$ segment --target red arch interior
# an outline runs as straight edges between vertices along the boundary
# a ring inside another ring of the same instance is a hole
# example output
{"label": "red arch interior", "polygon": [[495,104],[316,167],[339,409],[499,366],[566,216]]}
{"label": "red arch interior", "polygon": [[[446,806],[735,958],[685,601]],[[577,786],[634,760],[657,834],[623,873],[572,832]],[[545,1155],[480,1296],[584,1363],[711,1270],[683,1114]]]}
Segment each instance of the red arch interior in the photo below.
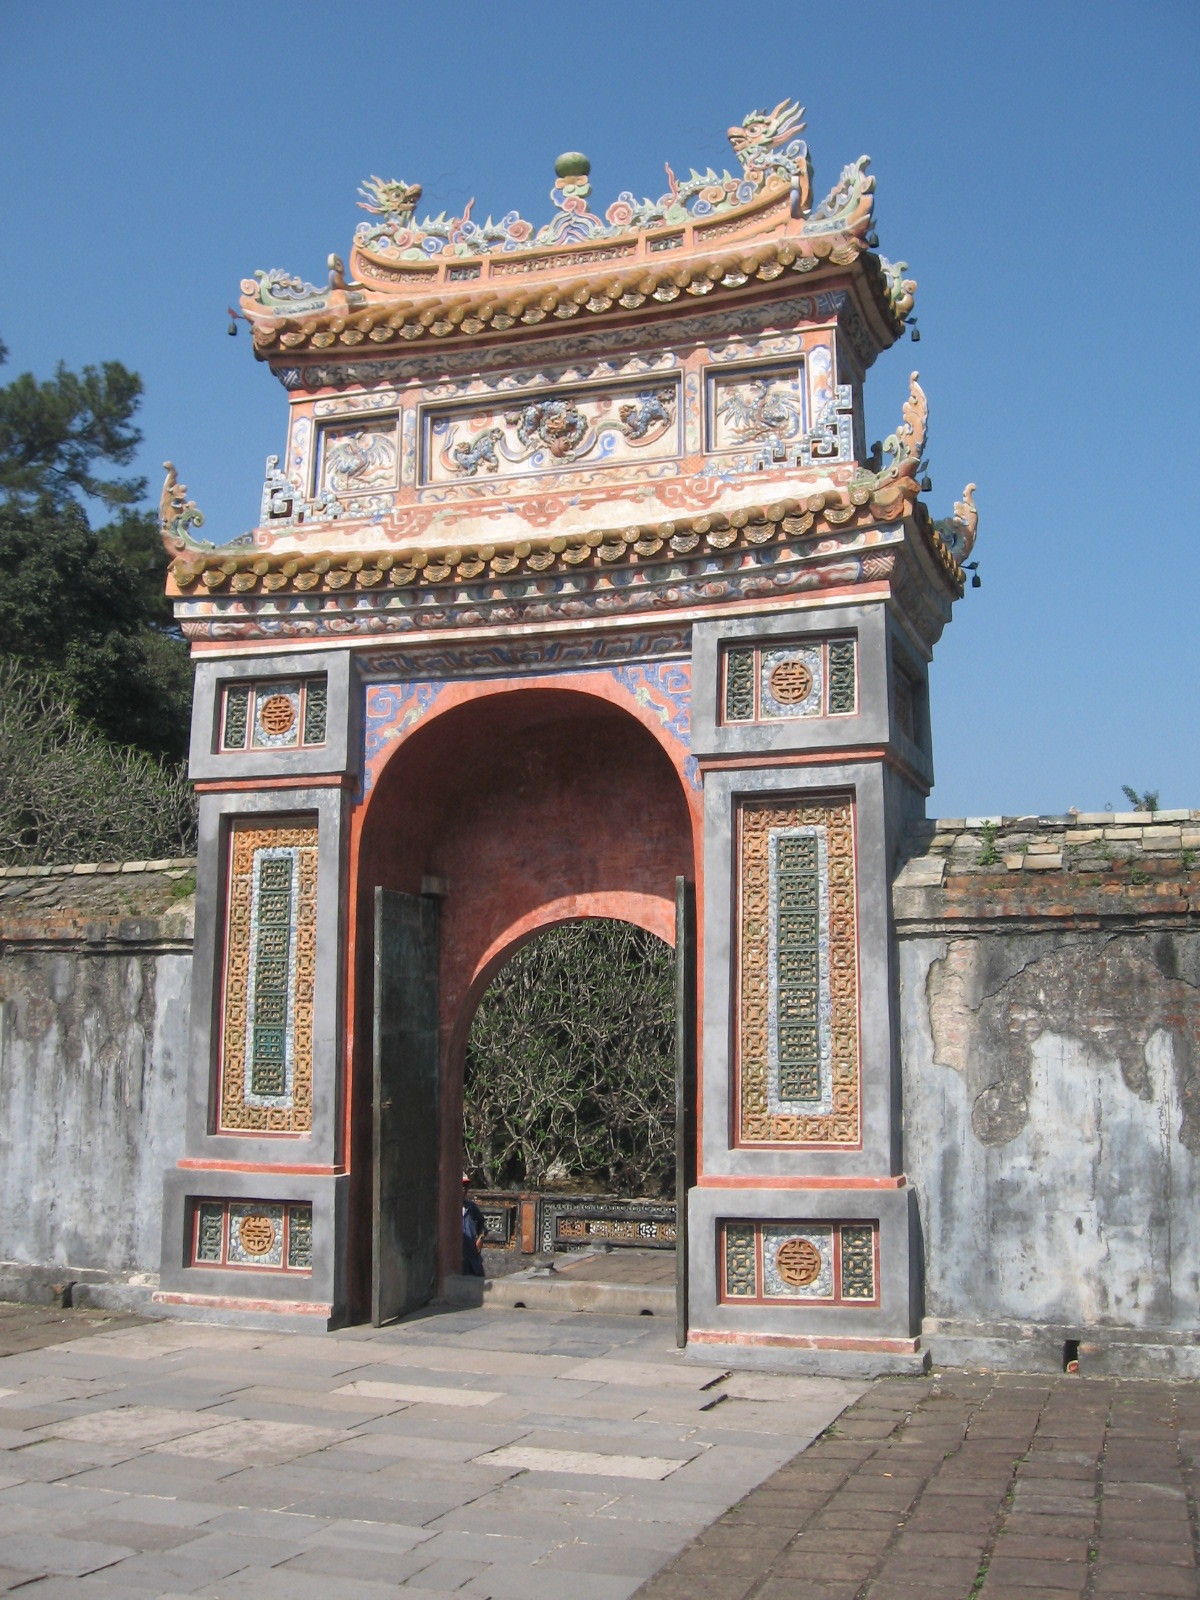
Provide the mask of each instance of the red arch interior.
{"label": "red arch interior", "polygon": [[[661,744],[636,718],[606,700],[565,690],[528,688],[476,699],[431,716],[397,747],[381,774],[366,808],[359,847],[353,1149],[357,1222],[369,1197],[372,902],[374,886],[419,894],[424,876],[443,878],[449,888],[442,907],[441,990],[442,1071],[441,1252],[443,1271],[454,1271],[457,1252],[463,1056],[475,1005],[492,974],[535,930],[578,917],[612,917],[631,922],[672,941],[676,876],[696,876],[693,818],[679,773]],[[360,1241],[370,1235],[367,1226],[353,1226]]]}

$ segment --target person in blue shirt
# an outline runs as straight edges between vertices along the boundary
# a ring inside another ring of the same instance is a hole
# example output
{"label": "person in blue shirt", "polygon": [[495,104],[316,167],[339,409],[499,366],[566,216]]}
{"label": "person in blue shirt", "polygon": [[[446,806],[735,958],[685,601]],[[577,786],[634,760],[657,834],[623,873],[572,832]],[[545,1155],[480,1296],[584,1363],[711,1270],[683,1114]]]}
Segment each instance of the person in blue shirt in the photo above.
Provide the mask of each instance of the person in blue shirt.
{"label": "person in blue shirt", "polygon": [[485,1276],[482,1254],[483,1242],[486,1235],[486,1220],[481,1209],[469,1194],[470,1177],[464,1171],[462,1180],[463,1188],[462,1221],[462,1271],[464,1275]]}

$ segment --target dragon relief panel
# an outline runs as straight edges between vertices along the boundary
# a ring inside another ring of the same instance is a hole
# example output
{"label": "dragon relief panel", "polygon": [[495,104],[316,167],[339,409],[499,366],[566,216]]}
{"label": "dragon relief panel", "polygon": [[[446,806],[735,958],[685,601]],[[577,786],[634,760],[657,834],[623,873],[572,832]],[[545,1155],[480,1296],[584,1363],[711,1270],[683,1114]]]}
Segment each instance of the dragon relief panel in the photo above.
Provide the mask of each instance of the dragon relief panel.
{"label": "dragon relief panel", "polygon": [[505,478],[561,470],[575,466],[623,465],[678,456],[681,448],[679,378],[672,376],[663,380],[596,391],[523,397],[468,407],[426,409],[423,418],[420,480],[423,484],[442,485],[482,478]]}

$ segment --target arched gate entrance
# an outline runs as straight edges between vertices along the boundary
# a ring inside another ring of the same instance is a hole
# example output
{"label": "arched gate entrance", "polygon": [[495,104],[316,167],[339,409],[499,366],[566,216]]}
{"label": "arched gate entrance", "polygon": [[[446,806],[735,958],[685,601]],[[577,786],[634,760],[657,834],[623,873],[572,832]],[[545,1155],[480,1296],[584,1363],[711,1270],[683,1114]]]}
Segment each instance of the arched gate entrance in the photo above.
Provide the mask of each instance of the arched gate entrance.
{"label": "arched gate entrance", "polygon": [[[618,917],[674,942],[677,878],[693,881],[700,828],[698,790],[686,779],[687,750],[614,674],[586,673],[539,679],[535,688],[489,682],[451,687],[418,723],[401,728],[403,698],[393,688],[368,691],[368,706],[380,706],[378,731],[388,751],[363,807],[356,848],[355,1068],[354,1134],[363,1158],[355,1165],[372,1173],[371,1231],[357,1226],[356,1285],[372,1271],[371,1308],[377,1318],[430,1297],[436,1276],[458,1270],[463,1064],[470,1024],[483,989],[524,938],[572,917]],[[402,1103],[401,1089],[419,1058],[426,1087],[418,1109]],[[395,1255],[417,1260],[414,1284],[383,1283]],[[428,979],[410,993],[402,976],[415,968],[436,974],[436,1008]],[[439,1196],[436,1229],[418,1197],[433,1191]],[[365,1096],[368,1084],[376,1092],[383,1123]],[[368,1202],[361,1190],[351,1202],[361,1218]],[[373,1240],[373,1265],[366,1260],[365,1238]]]}
{"label": "arched gate entrance", "polygon": [[921,1250],[903,1163],[898,1014],[889,885],[900,844],[933,782],[926,669],[961,584],[976,525],[969,489],[952,518],[935,526],[922,501],[927,405],[914,373],[896,431],[867,449],[864,374],[907,327],[916,285],[877,251],[865,157],[815,206],[800,108],[787,101],[730,129],[737,174],[694,173],[655,202],[624,195],[597,215],[583,156],[560,157],[548,223],[416,217],[419,186],[373,180],[347,269],[334,257],[327,287],[264,271],[243,284],[242,314],[289,399],[286,444],[268,464],[257,527],[220,548],[190,537],[200,514],[170,471],[161,507],[177,616],[198,661],[190,770],[202,798],[186,1155],[165,1177],[161,1299],[322,1323],[404,1308],[429,1294],[453,1265],[463,1049],[474,996],[514,941],[572,915],[617,916],[674,939],[677,883],[695,883],[697,984],[680,988],[680,1050],[698,1061],[686,1155],[688,1341],[880,1370],[920,1364]]}

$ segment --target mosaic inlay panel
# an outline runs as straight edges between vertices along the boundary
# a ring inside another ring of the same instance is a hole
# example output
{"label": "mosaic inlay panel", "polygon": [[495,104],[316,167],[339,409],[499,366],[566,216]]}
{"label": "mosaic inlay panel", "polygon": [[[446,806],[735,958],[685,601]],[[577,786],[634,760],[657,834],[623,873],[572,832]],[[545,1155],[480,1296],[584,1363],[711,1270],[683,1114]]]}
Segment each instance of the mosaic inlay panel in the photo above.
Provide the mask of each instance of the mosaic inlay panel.
{"label": "mosaic inlay panel", "polygon": [[306,1202],[289,1202],[201,1200],[194,1203],[190,1264],[196,1266],[233,1267],[309,1273],[312,1269],[312,1205]]}
{"label": "mosaic inlay panel", "polygon": [[593,391],[571,391],[476,402],[473,406],[427,408],[423,415],[420,482],[431,485],[514,477],[580,467],[632,465],[674,458],[681,453],[679,376],[670,375],[638,384]]}
{"label": "mosaic inlay panel", "polygon": [[312,1043],[316,926],[317,834],[316,826],[266,827],[238,824],[232,829],[223,1013],[218,1131],[303,1135],[312,1131]]}
{"label": "mosaic inlay panel", "polygon": [[850,715],[857,711],[856,647],[854,638],[832,638],[772,647],[751,645],[727,647],[723,656],[724,678],[721,717],[725,723],[817,718]]}
{"label": "mosaic inlay panel", "polygon": [[598,1243],[645,1248],[675,1248],[677,1236],[675,1206],[642,1201],[598,1200],[581,1196],[567,1199],[543,1199],[539,1201],[538,1214],[539,1249],[544,1252],[581,1247]]}
{"label": "mosaic inlay panel", "polygon": [[720,1229],[721,1300],[726,1303],[782,1302],[816,1304],[877,1303],[877,1223],[797,1221],[727,1221]]}
{"label": "mosaic inlay panel", "polygon": [[248,749],[267,750],[319,746],[325,744],[327,719],[327,678],[323,675],[312,679],[228,684],[223,689],[219,748],[223,753]]}
{"label": "mosaic inlay panel", "polygon": [[849,797],[823,797],[804,802],[744,803],[739,811],[740,932],[738,974],[738,1143],[847,1146],[860,1141],[860,1103],[854,817]]}

